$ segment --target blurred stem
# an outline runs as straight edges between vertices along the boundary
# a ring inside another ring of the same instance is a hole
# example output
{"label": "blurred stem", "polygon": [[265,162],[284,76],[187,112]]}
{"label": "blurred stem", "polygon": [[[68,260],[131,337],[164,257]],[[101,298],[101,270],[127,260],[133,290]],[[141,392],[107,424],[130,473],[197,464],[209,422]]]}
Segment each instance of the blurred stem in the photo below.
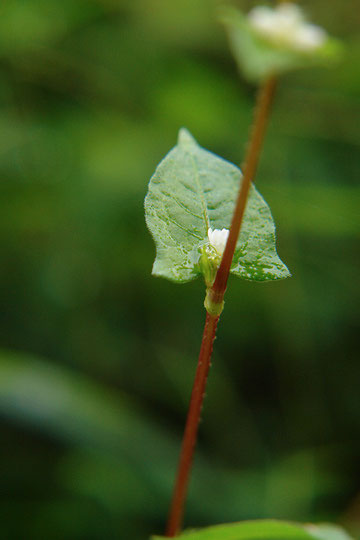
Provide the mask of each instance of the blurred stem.
{"label": "blurred stem", "polygon": [[[166,532],[166,537],[173,537],[177,535],[181,528],[187,491],[191,470],[198,429],[208,374],[211,363],[211,358],[219,315],[213,315],[207,312],[202,341],[194,383],[183,438],[175,484]],[[213,285],[208,292],[210,302],[215,308],[222,305],[232,261],[243,218],[251,182],[255,175],[271,106],[276,87],[276,77],[269,77],[261,87],[258,93],[253,125],[251,131],[243,169],[243,176],[224,253]]]}

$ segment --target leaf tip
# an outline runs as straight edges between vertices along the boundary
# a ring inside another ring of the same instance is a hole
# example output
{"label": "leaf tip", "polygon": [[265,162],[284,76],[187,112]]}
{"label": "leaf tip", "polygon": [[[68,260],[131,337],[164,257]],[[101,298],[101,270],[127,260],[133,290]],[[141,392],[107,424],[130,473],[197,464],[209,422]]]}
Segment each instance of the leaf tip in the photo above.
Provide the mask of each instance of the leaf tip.
{"label": "leaf tip", "polygon": [[198,144],[194,137],[192,135],[186,128],[182,127],[179,131],[178,138],[178,145],[181,146],[196,145]]}

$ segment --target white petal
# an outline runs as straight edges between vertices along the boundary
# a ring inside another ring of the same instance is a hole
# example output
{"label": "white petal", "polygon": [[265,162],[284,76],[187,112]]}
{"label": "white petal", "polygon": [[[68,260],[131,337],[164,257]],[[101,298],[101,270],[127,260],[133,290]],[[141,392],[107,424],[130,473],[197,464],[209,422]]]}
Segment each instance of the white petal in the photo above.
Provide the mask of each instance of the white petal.
{"label": "white petal", "polygon": [[210,227],[208,230],[208,235],[209,243],[215,248],[217,252],[221,255],[223,254],[229,233],[229,230],[225,229],[225,228],[221,230],[217,229],[213,230]]}
{"label": "white petal", "polygon": [[280,3],[275,9],[277,15],[277,19],[279,23],[280,21],[288,26],[298,25],[304,22],[304,18],[303,13],[301,9],[298,5],[291,3]]}
{"label": "white petal", "polygon": [[327,35],[325,31],[320,27],[312,24],[307,24],[301,26],[297,31],[294,36],[294,40],[299,49],[304,50],[312,50],[321,47],[327,39]]}
{"label": "white petal", "polygon": [[259,35],[275,44],[292,48],[301,51],[311,51],[323,45],[327,37],[326,33],[322,28],[306,22],[301,8],[295,4],[291,3],[282,3],[273,9],[265,6],[258,6],[254,8],[249,12],[248,17],[249,22],[252,27]]}
{"label": "white petal", "polygon": [[274,14],[274,11],[267,7],[259,6],[254,8],[249,12],[248,17],[250,23],[255,30],[268,34],[272,34],[276,26],[276,22]]}

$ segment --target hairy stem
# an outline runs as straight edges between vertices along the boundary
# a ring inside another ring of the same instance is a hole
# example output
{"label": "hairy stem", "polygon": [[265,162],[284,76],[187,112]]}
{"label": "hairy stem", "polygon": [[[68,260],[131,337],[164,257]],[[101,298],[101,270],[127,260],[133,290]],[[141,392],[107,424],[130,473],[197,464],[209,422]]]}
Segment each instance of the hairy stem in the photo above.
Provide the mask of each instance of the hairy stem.
{"label": "hairy stem", "polygon": [[219,317],[213,316],[207,313],[197,367],[194,382],[183,439],[180,456],[177,474],[166,532],[166,536],[171,537],[176,536],[181,527],[187,490],[192,464],[198,429],[205,390],[208,374],[211,362],[211,356]]}
{"label": "hairy stem", "polygon": [[[166,533],[166,537],[173,537],[177,535],[182,525],[184,509],[197,435],[207,378],[211,362],[211,357],[219,315],[211,315],[208,311],[206,318],[202,341],[188,413],[183,439],[177,473],[170,510]],[[209,292],[210,297],[209,301],[216,307],[222,304],[233,257],[243,218],[251,182],[255,175],[271,105],[276,87],[276,80],[273,76],[265,81],[258,94],[254,120],[243,168],[243,176],[233,216],[229,235],[222,259],[213,285]]]}

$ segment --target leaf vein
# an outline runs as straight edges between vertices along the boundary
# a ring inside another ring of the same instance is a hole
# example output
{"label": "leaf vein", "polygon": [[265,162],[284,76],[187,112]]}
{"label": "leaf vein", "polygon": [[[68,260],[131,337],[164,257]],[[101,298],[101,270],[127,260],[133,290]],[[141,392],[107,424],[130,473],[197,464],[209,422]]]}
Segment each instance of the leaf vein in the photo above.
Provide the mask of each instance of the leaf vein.
{"label": "leaf vein", "polygon": [[203,210],[203,214],[205,222],[205,228],[206,226],[205,234],[207,235],[208,230],[210,226],[207,211],[207,207],[204,195],[204,192],[201,185],[199,177],[198,168],[197,168],[194,156],[191,153],[190,156],[195,174],[195,181],[198,189],[198,193],[200,198]]}
{"label": "leaf vein", "polygon": [[190,230],[185,227],[181,225],[177,222],[171,218],[169,217],[168,216],[168,220],[178,227],[183,230],[187,233],[196,238],[200,240],[203,240],[203,238],[190,231]]}
{"label": "leaf vein", "polygon": [[173,195],[172,196],[173,200],[188,213],[194,217],[199,218],[197,219],[201,219],[204,217],[201,215],[199,215],[193,212],[188,208],[180,201]]}

